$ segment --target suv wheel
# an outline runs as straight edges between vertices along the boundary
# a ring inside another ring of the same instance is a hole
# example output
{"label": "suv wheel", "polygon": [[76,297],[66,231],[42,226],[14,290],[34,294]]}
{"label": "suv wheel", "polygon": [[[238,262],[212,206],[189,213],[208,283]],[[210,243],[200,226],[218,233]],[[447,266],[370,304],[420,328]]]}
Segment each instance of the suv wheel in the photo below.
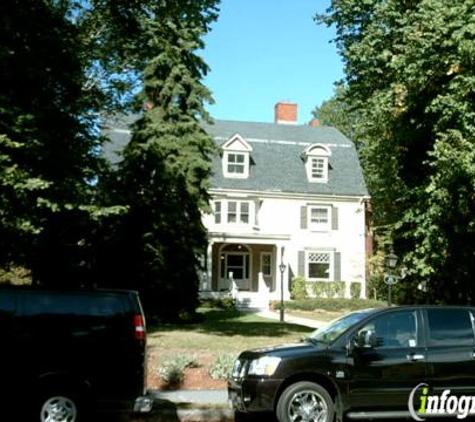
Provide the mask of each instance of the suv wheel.
{"label": "suv wheel", "polygon": [[40,422],[79,422],[80,409],[78,396],[69,393],[65,394],[53,394],[45,394],[39,402],[40,418]]}
{"label": "suv wheel", "polygon": [[291,422],[295,421],[308,422],[329,422],[333,421],[334,415],[334,404],[328,392],[321,386],[312,382],[303,381],[290,385],[282,394],[277,404],[276,415],[279,422]]}

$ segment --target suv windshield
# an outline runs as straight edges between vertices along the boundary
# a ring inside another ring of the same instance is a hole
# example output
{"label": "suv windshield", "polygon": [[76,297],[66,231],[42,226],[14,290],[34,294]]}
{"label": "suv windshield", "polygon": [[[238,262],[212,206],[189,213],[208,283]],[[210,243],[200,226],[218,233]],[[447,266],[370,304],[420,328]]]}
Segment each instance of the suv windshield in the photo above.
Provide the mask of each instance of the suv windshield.
{"label": "suv windshield", "polygon": [[331,321],[319,328],[310,335],[308,339],[313,342],[316,342],[328,344],[332,343],[332,342],[349,328],[355,324],[356,324],[366,317],[368,313],[374,309],[364,309],[366,310],[361,310],[350,313],[332,321]]}

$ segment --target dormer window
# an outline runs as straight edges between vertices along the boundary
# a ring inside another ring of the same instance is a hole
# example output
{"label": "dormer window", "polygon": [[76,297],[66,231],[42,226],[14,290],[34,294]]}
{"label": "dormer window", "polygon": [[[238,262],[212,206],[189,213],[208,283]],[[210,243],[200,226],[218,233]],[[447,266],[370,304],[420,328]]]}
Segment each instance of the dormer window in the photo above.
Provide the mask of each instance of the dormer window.
{"label": "dormer window", "polygon": [[236,134],[227,141],[222,147],[223,152],[222,159],[223,175],[227,178],[249,178],[250,158],[250,154],[252,151],[252,147],[240,135]]}
{"label": "dormer window", "polygon": [[331,156],[331,151],[327,146],[320,144],[313,144],[304,151],[304,157],[308,180],[311,182],[315,182],[326,183],[328,180],[329,157]]}
{"label": "dormer window", "polygon": [[227,173],[235,175],[241,175],[245,174],[246,168],[246,154],[240,153],[235,153],[227,152]]}

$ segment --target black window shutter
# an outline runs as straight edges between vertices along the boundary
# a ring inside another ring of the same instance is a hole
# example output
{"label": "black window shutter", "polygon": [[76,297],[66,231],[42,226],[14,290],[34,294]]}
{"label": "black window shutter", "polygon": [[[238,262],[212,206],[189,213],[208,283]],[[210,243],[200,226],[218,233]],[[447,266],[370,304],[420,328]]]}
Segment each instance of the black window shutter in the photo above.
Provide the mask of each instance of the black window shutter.
{"label": "black window shutter", "polygon": [[334,281],[341,281],[341,253],[339,252],[335,252],[334,255]]}
{"label": "black window shutter", "polygon": [[331,213],[332,213],[331,220],[332,230],[338,230],[339,220],[339,215],[338,211],[339,211],[338,207],[332,206]]}
{"label": "black window shutter", "polygon": [[299,251],[298,254],[298,275],[304,277],[305,277],[305,252],[303,251]]}
{"label": "black window shutter", "polygon": [[307,229],[307,206],[301,206],[301,229]]}

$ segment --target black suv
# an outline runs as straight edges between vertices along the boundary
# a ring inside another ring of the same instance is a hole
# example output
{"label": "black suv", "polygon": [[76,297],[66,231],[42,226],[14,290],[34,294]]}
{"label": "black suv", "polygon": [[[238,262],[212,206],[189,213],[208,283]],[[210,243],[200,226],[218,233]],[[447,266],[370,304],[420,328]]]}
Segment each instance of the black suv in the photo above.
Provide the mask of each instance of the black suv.
{"label": "black suv", "polygon": [[[475,307],[410,306],[363,310],[351,313],[325,325],[298,344],[242,352],[234,364],[232,376],[228,382],[228,393],[234,409],[238,412],[274,412],[280,422],[297,421],[311,421],[328,422],[345,418],[362,420],[407,417],[422,420],[414,411],[419,405],[411,406],[411,400],[417,400],[413,393],[426,394],[421,402],[425,408],[429,389],[436,394],[453,392],[461,398],[475,395]],[[447,395],[440,401],[452,405],[456,400],[449,400]]]}
{"label": "black suv", "polygon": [[102,290],[86,291],[56,291],[28,288],[0,287],[0,330],[2,338],[0,346],[0,399],[3,419],[5,412],[18,416],[20,408],[22,415],[18,420],[29,420],[45,422],[65,421],[69,422],[88,421],[95,410],[121,410],[150,411],[152,401],[146,394],[146,341],[145,320],[137,292],[128,291]]}

